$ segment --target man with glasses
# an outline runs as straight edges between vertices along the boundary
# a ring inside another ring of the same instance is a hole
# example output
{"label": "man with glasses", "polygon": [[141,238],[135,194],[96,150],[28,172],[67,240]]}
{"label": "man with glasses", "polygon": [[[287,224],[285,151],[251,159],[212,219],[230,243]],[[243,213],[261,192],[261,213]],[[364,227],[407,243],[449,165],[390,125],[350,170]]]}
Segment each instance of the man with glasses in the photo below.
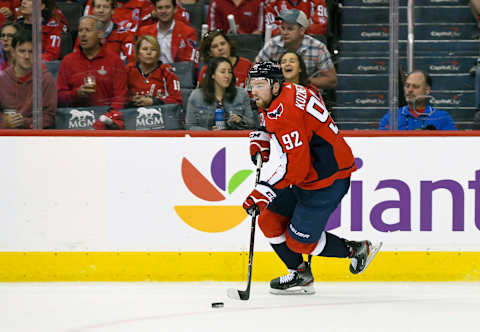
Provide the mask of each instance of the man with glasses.
{"label": "man with glasses", "polygon": [[13,55],[12,44],[13,36],[21,29],[17,23],[11,22],[6,22],[0,29],[0,43],[2,47],[5,62],[5,66],[13,65]]}

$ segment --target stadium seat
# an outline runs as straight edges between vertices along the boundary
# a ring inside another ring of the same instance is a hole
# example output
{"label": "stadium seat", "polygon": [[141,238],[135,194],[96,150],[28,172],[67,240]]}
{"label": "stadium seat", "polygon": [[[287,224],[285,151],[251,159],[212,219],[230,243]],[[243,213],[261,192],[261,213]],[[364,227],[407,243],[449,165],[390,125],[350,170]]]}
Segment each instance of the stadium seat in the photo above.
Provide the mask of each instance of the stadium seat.
{"label": "stadium seat", "polygon": [[200,41],[202,36],[200,35],[201,33],[201,29],[202,25],[205,21],[205,13],[204,6],[205,8],[204,2],[203,0],[199,0],[194,4],[187,4],[181,5],[189,12],[190,16],[190,20],[191,26],[195,28],[197,30],[199,38],[197,39]]}
{"label": "stadium seat", "polygon": [[73,41],[72,34],[68,31],[66,32],[62,32],[61,37],[61,48],[60,59],[62,59],[68,54],[72,52],[74,44]]}
{"label": "stadium seat", "polygon": [[253,62],[258,53],[262,48],[264,44],[263,39],[261,35],[249,34],[240,34],[234,35],[232,34],[228,36],[235,41],[236,45],[236,52],[238,56],[246,57]]}
{"label": "stadium seat", "polygon": [[83,6],[76,2],[58,2],[57,0],[56,5],[62,12],[65,16],[68,22],[70,31],[72,35],[72,40],[75,41],[78,33],[78,23],[79,19],[83,16]]}
{"label": "stadium seat", "polygon": [[163,104],[165,105],[147,107],[131,108],[120,110],[122,114],[126,130],[179,130],[184,129],[183,124],[183,113],[182,106],[177,104]]}
{"label": "stadium seat", "polygon": [[172,66],[174,67],[176,75],[178,76],[182,90],[184,88],[194,88],[196,84],[195,70],[194,63],[192,62],[188,62],[184,61],[186,62],[175,62]]}
{"label": "stadium seat", "polygon": [[54,78],[56,82],[58,74],[58,73],[60,65],[60,61],[59,60],[56,60],[52,61],[44,62],[48,70],[52,75]]}
{"label": "stadium seat", "polygon": [[194,89],[190,88],[191,89],[183,88],[182,88],[181,92],[182,94],[183,104],[183,108],[185,115],[187,111],[188,99],[189,98],[191,94]]}

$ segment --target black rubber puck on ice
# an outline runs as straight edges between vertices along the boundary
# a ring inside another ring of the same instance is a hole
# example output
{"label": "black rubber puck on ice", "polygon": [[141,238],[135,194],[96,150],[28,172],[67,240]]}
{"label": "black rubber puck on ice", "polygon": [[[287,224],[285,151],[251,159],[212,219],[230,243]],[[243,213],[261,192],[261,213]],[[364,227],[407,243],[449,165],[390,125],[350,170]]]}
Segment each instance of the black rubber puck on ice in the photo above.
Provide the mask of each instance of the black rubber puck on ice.
{"label": "black rubber puck on ice", "polygon": [[214,308],[222,308],[224,307],[224,303],[222,302],[213,302],[212,304],[211,302],[211,307]]}

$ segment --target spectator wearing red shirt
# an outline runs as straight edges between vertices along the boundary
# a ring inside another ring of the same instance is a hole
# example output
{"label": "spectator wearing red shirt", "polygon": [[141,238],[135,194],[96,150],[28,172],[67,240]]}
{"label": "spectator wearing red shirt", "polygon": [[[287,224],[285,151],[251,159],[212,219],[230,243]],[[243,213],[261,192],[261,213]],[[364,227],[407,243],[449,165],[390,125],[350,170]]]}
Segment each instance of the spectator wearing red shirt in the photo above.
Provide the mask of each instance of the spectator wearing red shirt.
{"label": "spectator wearing red shirt", "polygon": [[272,25],[272,36],[277,35],[280,33],[279,27],[281,23],[276,18],[280,15],[282,11],[290,9],[297,9],[304,12],[310,24],[306,32],[307,34],[322,35],[326,34],[328,19],[327,9],[325,0],[271,0],[265,9],[265,23]]}
{"label": "spectator wearing red shirt", "polygon": [[230,28],[227,17],[229,14],[233,14],[237,28],[237,33],[242,34],[261,34],[263,27],[263,2],[259,2],[258,0],[211,0],[209,6],[207,16],[207,22],[209,31],[220,29],[228,34]]}
{"label": "spectator wearing red shirt", "polygon": [[141,27],[138,33],[138,37],[145,35],[150,35],[156,38],[160,45],[161,50],[160,61],[170,64],[177,62],[187,61],[189,62],[193,61],[197,68],[198,64],[197,37],[197,31],[188,25],[174,19],[176,4],[176,0],[152,0],[155,4],[155,15],[158,19],[158,23]]}
{"label": "spectator wearing red shirt", "polygon": [[[247,58],[236,56],[236,47],[235,42],[228,37],[222,30],[215,30],[210,32],[204,36],[201,42],[199,50],[201,59],[207,65],[212,57],[224,57],[230,60],[233,67],[233,72],[236,79],[236,86],[243,88],[245,88],[249,70],[253,64]],[[202,68],[198,77],[198,87],[203,80],[207,67],[205,64]]]}
{"label": "spectator wearing red shirt", "polygon": [[82,16],[79,21],[78,35],[80,40],[79,49],[67,55],[61,62],[57,81],[59,105],[66,107],[99,106],[104,105],[111,106],[113,110],[105,114],[113,123],[102,123],[94,128],[100,129],[113,128],[111,129],[123,128],[123,121],[118,111],[124,107],[127,93],[127,75],[124,65],[119,56],[100,44],[104,29],[102,21],[93,16]]}
{"label": "spectator wearing red shirt", "polygon": [[152,36],[146,35],[139,38],[136,43],[136,51],[137,63],[131,63],[127,66],[128,88],[128,93],[129,99],[135,106],[140,107],[165,104],[182,104],[182,97],[179,80],[177,76],[173,71],[173,67],[167,64],[163,64],[159,61],[160,51],[160,46],[157,40]]}
{"label": "spectator wearing red shirt", "polygon": [[[21,31],[14,36],[12,43],[12,53],[15,58],[14,65],[10,66],[0,74],[0,109],[3,110],[0,114],[0,128],[4,128],[31,129],[33,122],[33,81],[32,77],[33,55],[33,46],[31,33],[25,31]],[[43,66],[42,77],[42,114],[43,128],[53,128],[55,121],[55,115],[57,107],[57,92],[53,76],[49,73],[45,66]],[[4,115],[3,111],[9,109],[11,110],[8,115]]]}
{"label": "spectator wearing red shirt", "polygon": [[[120,56],[120,57],[125,63],[130,62],[135,62],[135,35],[129,30],[120,27],[112,21],[112,14],[114,14],[115,8],[115,0],[93,0],[92,4],[93,8],[93,16],[95,16],[105,25],[105,31],[102,40],[102,44],[109,49]],[[78,49],[79,43],[78,37],[74,48]]]}
{"label": "spectator wearing red shirt", "polygon": [[[60,19],[53,15],[55,4],[53,0],[42,0],[42,61],[50,61],[59,59],[61,52],[61,33],[67,31],[65,24],[60,21]],[[32,31],[32,13],[33,11],[32,0],[22,0],[19,10],[19,16],[17,17],[17,21],[25,30]]]}

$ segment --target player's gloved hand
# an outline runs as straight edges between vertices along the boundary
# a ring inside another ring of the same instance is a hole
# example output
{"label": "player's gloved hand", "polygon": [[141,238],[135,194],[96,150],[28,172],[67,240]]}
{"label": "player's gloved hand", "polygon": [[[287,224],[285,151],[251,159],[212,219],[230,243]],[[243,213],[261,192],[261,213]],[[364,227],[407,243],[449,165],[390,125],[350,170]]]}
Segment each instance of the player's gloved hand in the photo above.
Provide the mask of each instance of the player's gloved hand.
{"label": "player's gloved hand", "polygon": [[252,162],[256,165],[257,158],[256,157],[257,154],[260,154],[263,162],[268,162],[270,153],[270,137],[266,131],[260,129],[252,132],[249,134],[250,140],[250,154]]}
{"label": "player's gloved hand", "polygon": [[255,209],[259,214],[276,196],[276,194],[272,188],[267,182],[262,181],[257,184],[255,188],[248,196],[243,203],[243,207],[249,215],[253,215]]}

